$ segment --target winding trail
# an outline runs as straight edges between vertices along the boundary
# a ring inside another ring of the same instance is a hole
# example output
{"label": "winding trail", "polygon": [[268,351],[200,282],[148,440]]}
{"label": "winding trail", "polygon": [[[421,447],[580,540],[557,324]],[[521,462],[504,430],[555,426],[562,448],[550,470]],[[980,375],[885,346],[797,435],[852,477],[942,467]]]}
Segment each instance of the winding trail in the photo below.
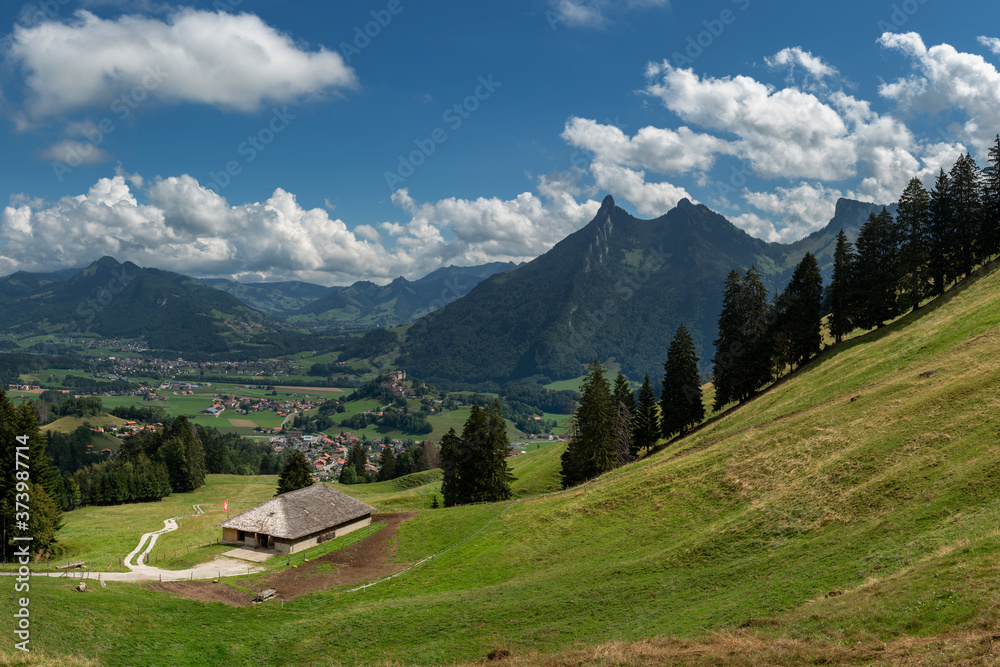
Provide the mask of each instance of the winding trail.
{"label": "winding trail", "polygon": [[[213,561],[182,570],[169,570],[150,566],[144,563],[144,559],[153,549],[159,536],[178,529],[177,520],[182,517],[175,517],[164,520],[164,528],[142,535],[136,547],[123,561],[129,572],[90,572],[78,571],[52,572],[48,573],[32,571],[31,576],[65,577],[74,579],[116,581],[184,581],[232,576],[242,576],[267,569],[259,566],[248,565],[246,561],[219,555]],[[196,512],[192,516],[205,514],[199,505],[192,505]],[[16,572],[2,572],[0,575],[16,575]],[[137,563],[131,562],[138,556]]]}

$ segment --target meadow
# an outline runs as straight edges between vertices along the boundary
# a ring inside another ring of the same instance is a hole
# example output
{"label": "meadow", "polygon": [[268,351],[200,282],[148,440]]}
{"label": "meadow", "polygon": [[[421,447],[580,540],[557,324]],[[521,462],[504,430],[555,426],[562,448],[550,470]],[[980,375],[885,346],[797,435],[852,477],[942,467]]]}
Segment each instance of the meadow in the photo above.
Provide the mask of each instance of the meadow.
{"label": "meadow", "polygon": [[[396,532],[394,559],[421,566],[357,595],[331,588],[297,598],[295,605],[237,608],[189,603],[133,585],[115,586],[83,597],[56,581],[32,582],[32,603],[38,602],[37,644],[49,656],[73,655],[107,664],[217,664],[222,661],[267,664],[445,664],[478,662],[500,649],[519,657],[508,664],[660,664],[660,659],[687,664],[990,664],[1000,596],[996,557],[1000,544],[1000,447],[997,440],[1000,375],[1000,272],[993,266],[941,298],[887,326],[837,345],[748,403],[713,416],[694,433],[662,445],[651,455],[571,490],[500,504],[419,511]],[[384,499],[421,492],[383,486]],[[555,446],[523,456],[557,457]]]}

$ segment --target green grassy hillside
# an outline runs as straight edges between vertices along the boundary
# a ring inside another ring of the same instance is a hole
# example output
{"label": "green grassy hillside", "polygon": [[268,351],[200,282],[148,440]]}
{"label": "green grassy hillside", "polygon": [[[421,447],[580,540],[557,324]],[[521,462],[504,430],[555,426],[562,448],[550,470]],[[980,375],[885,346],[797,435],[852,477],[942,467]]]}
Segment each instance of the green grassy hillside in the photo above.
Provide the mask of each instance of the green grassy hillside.
{"label": "green grassy hillside", "polygon": [[[352,595],[331,589],[299,598],[292,604],[244,609],[190,603],[133,586],[115,586],[82,598],[58,582],[32,583],[32,603],[39,602],[38,646],[51,654],[95,655],[106,664],[217,664],[221,661],[272,664],[376,663],[435,664],[481,660],[498,647],[528,658],[518,664],[579,664],[578,655],[594,655],[591,664],[659,664],[653,655],[664,646],[693,647],[673,659],[700,664],[958,662],[989,653],[998,618],[1000,530],[1000,274],[996,268],[915,314],[828,352],[750,403],[713,419],[697,432],[649,457],[576,489],[520,502],[420,512],[396,532],[394,558],[406,564],[439,554],[398,578]],[[609,641],[626,648],[616,652],[592,649]],[[555,457],[557,447],[535,453]],[[141,603],[143,619],[130,618]],[[566,661],[544,656],[562,651]]]}

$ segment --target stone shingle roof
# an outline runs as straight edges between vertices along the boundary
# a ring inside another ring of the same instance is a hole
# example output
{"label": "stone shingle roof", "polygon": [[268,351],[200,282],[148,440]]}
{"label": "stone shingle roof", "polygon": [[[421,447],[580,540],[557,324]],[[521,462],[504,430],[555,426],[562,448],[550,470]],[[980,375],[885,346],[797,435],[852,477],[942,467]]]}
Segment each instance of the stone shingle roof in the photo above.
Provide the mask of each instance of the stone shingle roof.
{"label": "stone shingle roof", "polygon": [[374,508],[322,483],[317,483],[307,487],[281,495],[216,525],[223,527],[256,533],[262,533],[281,538],[295,539],[352,521],[374,512]]}

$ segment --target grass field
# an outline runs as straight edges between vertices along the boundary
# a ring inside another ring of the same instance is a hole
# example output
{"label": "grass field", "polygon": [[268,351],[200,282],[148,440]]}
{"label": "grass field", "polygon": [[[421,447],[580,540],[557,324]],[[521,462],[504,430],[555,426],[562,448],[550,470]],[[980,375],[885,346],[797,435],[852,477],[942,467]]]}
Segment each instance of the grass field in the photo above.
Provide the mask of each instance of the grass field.
{"label": "grass field", "polygon": [[[285,611],[273,606],[245,609],[195,604],[133,586],[115,586],[83,598],[56,581],[32,581],[32,604],[38,604],[37,647],[50,656],[74,654],[98,658],[103,664],[201,664],[236,663],[449,664],[482,660],[500,647],[525,658],[516,664],[658,664],[667,649],[682,664],[995,664],[994,637],[1000,614],[997,555],[1000,551],[1000,421],[1000,273],[995,268],[912,315],[832,349],[747,404],[712,417],[701,429],[643,459],[575,489],[521,502],[424,511],[398,528],[395,558],[408,564],[442,552],[405,575],[352,596],[329,590],[305,596]],[[555,446],[525,456],[557,458]]]}
{"label": "grass field", "polygon": [[[183,517],[178,530],[160,536],[153,554],[165,554],[191,546],[205,545],[221,536],[220,530],[213,525],[226,517],[221,505],[224,500],[229,500],[230,514],[240,513],[274,496],[277,484],[277,476],[246,477],[221,475],[209,475],[209,484],[193,492],[172,494],[160,502],[154,502],[112,506],[85,507],[64,514],[65,527],[60,533],[60,541],[66,550],[59,560],[92,562],[95,570],[106,570],[112,562],[117,569],[118,562],[137,546],[141,534],[162,529],[166,518]],[[201,504],[204,514],[192,518],[194,504]]]}
{"label": "grass field", "polygon": [[[562,390],[580,391],[580,386],[587,375],[582,375],[576,378],[555,381],[544,385],[544,388],[555,391]],[[620,369],[620,365],[612,358],[602,363],[605,369],[604,376],[612,386]],[[654,389],[657,378],[651,377],[651,382],[654,382]],[[632,388],[637,390],[637,387]]]}
{"label": "grass field", "polygon": [[[380,511],[406,511],[430,508],[435,495],[442,504],[443,498],[440,491],[442,473],[439,468],[405,476],[391,481],[356,485],[330,484],[334,487],[375,507]],[[544,494],[561,488],[559,475],[560,465],[559,457],[564,449],[564,445],[547,443],[544,447],[509,459],[509,468],[515,479],[511,486],[514,498]]]}

